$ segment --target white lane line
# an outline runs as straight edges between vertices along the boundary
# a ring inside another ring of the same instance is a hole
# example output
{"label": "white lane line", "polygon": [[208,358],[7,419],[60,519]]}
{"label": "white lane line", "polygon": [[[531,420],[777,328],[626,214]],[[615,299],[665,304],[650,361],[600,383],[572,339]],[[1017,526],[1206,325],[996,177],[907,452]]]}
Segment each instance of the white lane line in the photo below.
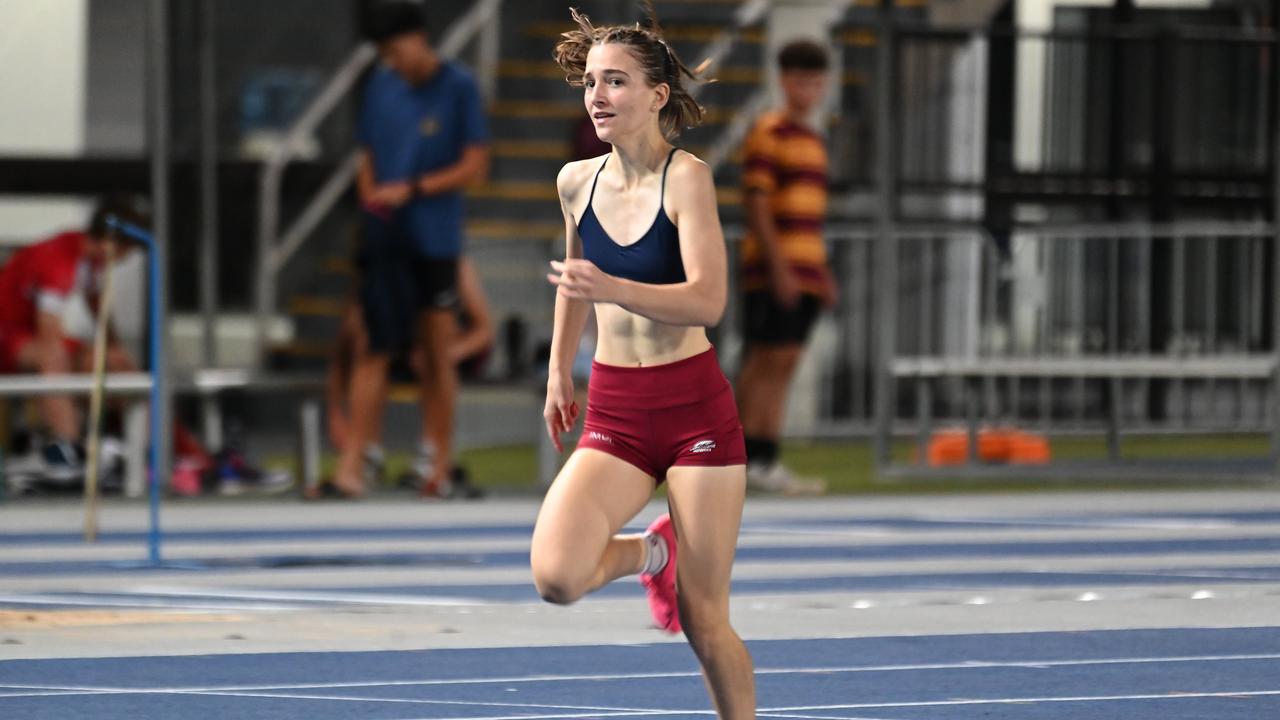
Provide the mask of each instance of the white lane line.
{"label": "white lane line", "polygon": [[[1237,571],[1216,571],[1199,568],[1190,568],[1184,571],[1176,568],[1172,568],[1164,570],[1139,570],[1107,569],[1088,571],[1067,571],[1103,575],[1128,575],[1142,577],[1167,578],[1182,578],[1204,580],[1280,581],[1280,574],[1274,568],[1259,568],[1257,572]],[[1035,571],[1033,572],[1054,573],[1060,572],[1054,570]]]}
{"label": "white lane line", "polygon": [[710,717],[716,716],[716,712],[705,710],[636,710],[621,712],[559,712],[553,715],[461,715],[455,717],[413,717],[409,720],[574,720],[580,717],[632,717],[665,717],[673,715],[706,715]]}
{"label": "white lane line", "polygon": [[792,718],[802,720],[895,720],[886,718],[875,718],[867,716],[859,715],[855,717],[851,716],[817,715],[810,715],[786,713],[766,713],[760,712],[757,717],[764,718]]}
{"label": "white lane line", "polygon": [[1280,696],[1280,690],[1263,690],[1259,691],[1194,692],[1181,692],[1160,694],[1110,695],[1086,696],[997,698],[924,701],[820,705],[771,708],[762,708],[757,711],[762,714],[778,712],[890,708],[960,706],[1041,703],[1106,702],[1144,700],[1170,700],[1218,698]]}
{"label": "white lane line", "polygon": [[512,703],[508,702],[435,699],[361,697],[338,695],[302,694],[258,692],[202,692],[172,693],[203,696],[322,700],[330,701],[436,705],[455,705],[473,707],[518,708],[581,711],[594,711],[647,714],[654,713],[676,713],[684,711],[673,709],[656,709],[621,707],[535,703]]}
{"label": "white lane line", "polygon": [[14,692],[0,691],[0,698],[7,698],[12,697],[16,698],[29,697],[43,697],[54,696],[77,695],[83,695],[86,693],[74,692],[51,691],[35,692]]}
{"label": "white lane line", "polygon": [[140,594],[161,596],[275,601],[290,602],[424,606],[470,606],[492,604],[485,600],[443,596],[424,596],[358,592],[331,592],[296,590],[281,591],[217,588],[191,588],[172,586],[142,586],[130,590]]}
{"label": "white lane line", "polygon": [[[1199,521],[1192,520],[1123,518],[1107,519],[997,518],[966,518],[923,516],[904,516],[900,520],[924,525],[933,524],[939,527],[904,527],[892,520],[864,524],[824,524],[808,525],[801,522],[751,525],[743,525],[741,535],[797,535],[844,537],[886,536],[911,532],[937,533],[950,531],[955,527],[987,525],[1004,528],[1033,530],[1044,529],[1202,531],[1238,530],[1246,526],[1235,522],[1213,520]],[[985,528],[975,527],[980,533]]]}
{"label": "white lane line", "polygon": [[[193,687],[125,687],[42,685],[28,684],[21,687],[37,690],[53,690],[85,694],[106,693],[160,694],[181,693],[252,692],[380,687],[473,685],[555,682],[666,679],[702,677],[700,672],[559,675],[541,675],[487,678],[431,679],[297,684]],[[1280,654],[1231,655],[1109,658],[1070,660],[1031,660],[1012,662],[971,661],[959,663],[909,664],[864,666],[789,668],[756,668],[755,675],[841,674],[875,672],[915,672],[920,671],[970,669],[980,670],[1010,668],[1039,669],[1063,667],[1203,662],[1236,662],[1266,660],[1280,660]]]}
{"label": "white lane line", "polygon": [[[695,711],[605,707],[551,704],[486,702],[458,700],[439,700],[388,698],[257,692],[244,692],[138,689],[121,689],[97,693],[70,692],[64,693],[49,692],[6,695],[0,693],[0,697],[34,697],[97,694],[128,695],[186,695],[216,697],[234,697],[299,700],[314,700],[430,705],[454,705],[480,707],[544,709],[553,710],[590,711],[586,714],[527,715],[511,716],[516,718],[591,717],[614,716],[637,716],[696,713],[709,714]],[[469,716],[466,720],[477,720]]]}
{"label": "white lane line", "polygon": [[[55,695],[111,694],[118,695],[187,695],[322,700],[357,702],[476,706],[483,707],[527,708],[616,712],[625,713],[678,713],[682,710],[581,705],[455,700],[370,697],[272,692],[246,692],[242,691],[181,688],[98,688],[88,693],[89,688],[82,688],[78,691],[26,693],[10,695],[16,697]],[[37,688],[40,686],[10,686],[15,687]],[[10,697],[0,692],[0,697]],[[380,687],[371,683],[369,687]]]}
{"label": "white lane line", "polygon": [[1061,519],[1041,518],[984,518],[980,517],[964,518],[929,516],[920,516],[914,519],[926,522],[948,525],[962,525],[983,524],[1007,526],[1091,528],[1100,528],[1180,530],[1211,530],[1228,529],[1240,527],[1240,523],[1221,520],[1182,520],[1170,518],[1160,519],[1146,519],[1133,517],[1099,518],[1065,518]]}
{"label": "white lane line", "polygon": [[[474,716],[462,716],[447,718],[417,718],[411,720],[569,720],[577,718],[616,717],[646,717],[650,718],[681,717],[692,715],[714,717],[714,711],[704,710],[682,710],[678,711],[662,711],[626,713],[622,712],[586,715],[576,714],[552,715],[521,715],[478,717]],[[849,717],[828,715],[776,714],[759,714],[760,718],[795,718],[803,720],[895,720],[887,718],[877,718],[866,716]]]}
{"label": "white lane line", "polygon": [[0,605],[71,606],[140,608],[215,611],[290,611],[307,609],[302,605],[264,604],[224,602],[179,602],[149,599],[142,597],[133,598],[113,593],[114,597],[104,597],[93,594],[83,595],[70,595],[34,593],[32,594],[0,594]]}
{"label": "white lane line", "polygon": [[766,526],[757,526],[748,528],[744,527],[740,532],[740,536],[744,538],[755,536],[791,536],[832,537],[854,537],[858,538],[875,537],[889,537],[902,532],[898,530],[886,529],[857,529],[853,528],[845,529]]}

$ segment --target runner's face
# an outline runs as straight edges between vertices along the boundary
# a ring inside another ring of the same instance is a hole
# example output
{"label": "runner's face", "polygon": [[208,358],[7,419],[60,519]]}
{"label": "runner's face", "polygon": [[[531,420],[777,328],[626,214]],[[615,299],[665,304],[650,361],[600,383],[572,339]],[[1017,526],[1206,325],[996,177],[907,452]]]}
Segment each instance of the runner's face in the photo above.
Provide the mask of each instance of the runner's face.
{"label": "runner's face", "polygon": [[645,131],[649,123],[656,122],[660,110],[666,99],[660,88],[666,86],[650,87],[642,68],[630,50],[624,45],[610,43],[593,46],[588,54],[584,76],[584,103],[600,140],[612,143],[621,137]]}

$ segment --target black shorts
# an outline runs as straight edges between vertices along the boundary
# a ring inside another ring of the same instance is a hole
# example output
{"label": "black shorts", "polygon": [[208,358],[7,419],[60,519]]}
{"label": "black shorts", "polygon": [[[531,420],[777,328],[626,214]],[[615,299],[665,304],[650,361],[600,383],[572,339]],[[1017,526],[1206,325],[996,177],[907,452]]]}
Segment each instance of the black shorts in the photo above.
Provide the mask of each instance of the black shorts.
{"label": "black shorts", "polygon": [[403,353],[410,350],[418,334],[419,319],[423,310],[451,310],[458,304],[457,258],[440,259],[423,257],[403,238],[395,236],[388,224],[372,221],[373,230],[366,238],[361,253],[361,268],[360,299],[371,352],[379,353]]}
{"label": "black shorts", "polygon": [[747,345],[781,346],[788,345],[802,345],[806,343],[820,311],[821,303],[817,296],[803,292],[794,306],[787,308],[778,303],[769,290],[748,291],[743,298],[743,333]]}

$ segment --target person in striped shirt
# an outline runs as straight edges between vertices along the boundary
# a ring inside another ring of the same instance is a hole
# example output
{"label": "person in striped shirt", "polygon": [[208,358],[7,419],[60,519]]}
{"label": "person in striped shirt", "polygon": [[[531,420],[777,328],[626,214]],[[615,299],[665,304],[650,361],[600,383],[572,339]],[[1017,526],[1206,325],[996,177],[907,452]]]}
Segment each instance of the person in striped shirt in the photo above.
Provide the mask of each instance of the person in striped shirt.
{"label": "person in striped shirt", "polygon": [[752,489],[791,494],[819,494],[826,489],[823,480],[796,477],[778,462],[780,433],[789,386],[818,313],[836,302],[836,287],[828,266],[823,231],[828,192],[828,155],[824,139],[811,125],[815,110],[820,107],[828,85],[828,51],[816,41],[800,40],[787,43],[777,54],[784,107],[762,114],[746,140],[743,185],[748,232],[741,247],[745,355],[736,386],[748,457],[748,484]]}

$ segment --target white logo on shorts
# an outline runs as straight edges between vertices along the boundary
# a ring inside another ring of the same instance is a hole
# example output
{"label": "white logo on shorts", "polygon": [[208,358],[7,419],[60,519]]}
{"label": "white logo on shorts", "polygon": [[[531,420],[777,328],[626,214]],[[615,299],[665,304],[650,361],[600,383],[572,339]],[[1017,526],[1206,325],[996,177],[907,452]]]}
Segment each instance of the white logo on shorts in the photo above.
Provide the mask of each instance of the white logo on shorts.
{"label": "white logo on shorts", "polygon": [[694,444],[689,451],[691,453],[705,453],[713,451],[716,447],[715,441],[709,440],[703,440]]}
{"label": "white logo on shorts", "polygon": [[594,431],[593,431],[588,434],[590,439],[606,443],[611,444],[614,442],[610,436]]}

